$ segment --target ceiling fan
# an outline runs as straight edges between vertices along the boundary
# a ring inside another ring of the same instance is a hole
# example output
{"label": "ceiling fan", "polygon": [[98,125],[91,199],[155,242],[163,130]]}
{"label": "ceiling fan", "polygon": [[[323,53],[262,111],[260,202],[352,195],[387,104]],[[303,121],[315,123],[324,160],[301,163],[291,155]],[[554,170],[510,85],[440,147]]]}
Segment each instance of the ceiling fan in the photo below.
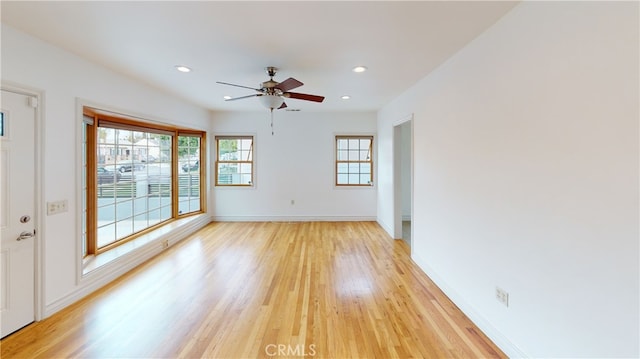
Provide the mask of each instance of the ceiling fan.
{"label": "ceiling fan", "polygon": [[265,69],[270,78],[269,80],[261,83],[260,88],[255,88],[239,85],[223,82],[216,82],[220,84],[232,86],[250,89],[258,92],[255,94],[228,99],[225,101],[233,101],[253,97],[258,97],[263,105],[271,111],[275,109],[282,109],[287,107],[285,100],[289,98],[317,102],[322,102],[325,98],[321,96],[299,93],[289,91],[303,85],[303,83],[293,78],[289,78],[281,82],[276,82],[273,78],[278,70],[276,67],[267,67]]}

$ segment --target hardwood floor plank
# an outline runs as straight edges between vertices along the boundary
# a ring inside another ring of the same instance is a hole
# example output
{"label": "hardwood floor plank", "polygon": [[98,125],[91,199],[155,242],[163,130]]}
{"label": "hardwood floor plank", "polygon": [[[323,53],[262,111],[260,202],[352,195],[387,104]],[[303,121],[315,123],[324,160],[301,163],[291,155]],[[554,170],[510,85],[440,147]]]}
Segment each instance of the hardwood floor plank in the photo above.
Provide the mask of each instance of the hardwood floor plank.
{"label": "hardwood floor plank", "polygon": [[408,246],[402,241],[392,241],[375,222],[318,222],[266,223],[213,223],[83,300],[46,319],[9,336],[0,342],[2,358],[267,358],[276,356],[334,358],[501,358],[506,357],[435,285],[410,259]]}

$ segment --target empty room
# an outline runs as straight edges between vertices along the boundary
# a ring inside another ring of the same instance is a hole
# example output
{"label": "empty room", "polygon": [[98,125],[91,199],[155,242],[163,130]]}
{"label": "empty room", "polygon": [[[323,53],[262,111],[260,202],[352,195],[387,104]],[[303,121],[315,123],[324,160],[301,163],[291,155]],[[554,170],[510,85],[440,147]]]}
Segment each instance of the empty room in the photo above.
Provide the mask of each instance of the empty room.
{"label": "empty room", "polygon": [[4,358],[640,358],[640,4],[636,1],[549,2],[525,1],[11,1],[0,1],[0,201],[0,349]]}

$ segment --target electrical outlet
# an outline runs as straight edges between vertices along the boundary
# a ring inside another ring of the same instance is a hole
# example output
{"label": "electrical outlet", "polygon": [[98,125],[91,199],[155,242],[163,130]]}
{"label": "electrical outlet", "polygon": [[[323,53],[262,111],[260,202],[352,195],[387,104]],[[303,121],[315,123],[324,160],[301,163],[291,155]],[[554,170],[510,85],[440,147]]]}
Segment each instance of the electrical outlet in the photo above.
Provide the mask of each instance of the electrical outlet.
{"label": "electrical outlet", "polygon": [[47,202],[47,215],[52,215],[61,213],[69,211],[68,210],[68,201],[66,200],[61,200],[59,201]]}
{"label": "electrical outlet", "polygon": [[167,240],[163,240],[162,243],[162,247],[163,249],[167,249],[169,246],[169,241]]}
{"label": "electrical outlet", "polygon": [[496,287],[495,295],[497,300],[507,307],[509,306],[509,293],[505,291],[505,290],[498,287]]}

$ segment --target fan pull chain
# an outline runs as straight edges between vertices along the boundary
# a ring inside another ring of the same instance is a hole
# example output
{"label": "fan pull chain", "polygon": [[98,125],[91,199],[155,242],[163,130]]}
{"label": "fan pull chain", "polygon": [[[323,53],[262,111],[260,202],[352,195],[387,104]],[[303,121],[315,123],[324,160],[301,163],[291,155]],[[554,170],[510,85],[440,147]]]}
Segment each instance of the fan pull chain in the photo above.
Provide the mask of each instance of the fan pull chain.
{"label": "fan pull chain", "polygon": [[273,119],[273,108],[270,109],[271,117],[271,127],[272,137],[274,134]]}

